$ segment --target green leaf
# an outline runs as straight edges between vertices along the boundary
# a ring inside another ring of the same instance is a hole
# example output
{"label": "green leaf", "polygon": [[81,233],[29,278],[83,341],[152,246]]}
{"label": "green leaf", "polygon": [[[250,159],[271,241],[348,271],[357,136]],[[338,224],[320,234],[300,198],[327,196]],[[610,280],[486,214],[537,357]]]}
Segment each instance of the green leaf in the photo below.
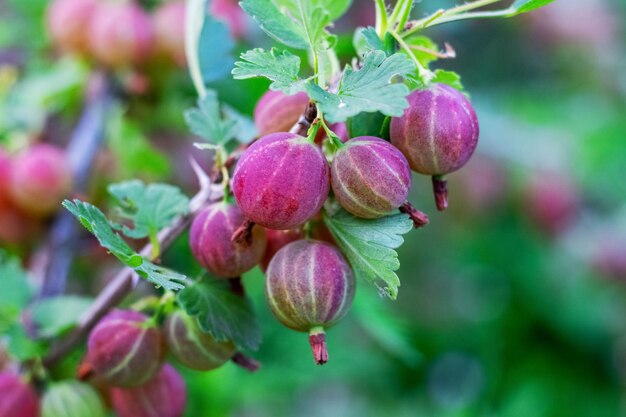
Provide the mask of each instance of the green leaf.
{"label": "green leaf", "polygon": [[416,36],[408,39],[406,42],[412,49],[414,55],[423,66],[427,68],[431,62],[437,61],[438,57],[432,53],[426,52],[429,51],[438,52],[439,46],[433,41],[429,38],[425,36]]}
{"label": "green leaf", "polygon": [[191,316],[195,317],[201,329],[210,334],[217,340],[222,341],[231,340],[241,349],[257,350],[261,342],[260,330],[250,300],[235,294],[231,291],[228,284],[224,280],[204,279],[180,291],[177,298],[182,308]]}
{"label": "green leaf", "polygon": [[208,13],[209,8],[206,7],[207,12],[204,17],[200,34],[198,50],[200,68],[205,85],[209,83],[220,79],[230,73],[234,60],[232,54],[232,50],[234,46],[234,42],[230,36],[230,32],[226,23],[216,19]]}
{"label": "green leaf", "polygon": [[364,112],[350,118],[346,122],[346,126],[348,130],[350,139],[351,138],[362,136],[373,136],[387,140],[389,140],[390,136],[389,128],[390,126],[390,117],[386,116],[379,112]]}
{"label": "green leaf", "polygon": [[132,180],[115,184],[109,185],[108,190],[110,194],[114,196],[121,208],[121,213],[124,218],[132,221],[134,228],[130,228],[124,225],[121,226],[121,230],[126,236],[136,239],[144,238],[156,234],[163,228],[169,225],[175,217],[188,213],[189,200],[178,187],[166,184],[153,184],[145,185],[141,180]]}
{"label": "green leaf", "polygon": [[135,121],[131,120],[125,116],[122,108],[118,105],[113,108],[107,126],[107,138],[108,144],[115,157],[115,160],[120,168],[122,177],[134,177],[141,174],[146,175],[146,174],[157,177],[168,174],[170,170],[170,166],[167,158],[153,147],[147,136],[143,133],[141,128]]}
{"label": "green leaf", "polygon": [[369,27],[365,28],[357,29],[354,36],[353,41],[354,46],[359,55],[363,55],[368,52],[374,50],[384,50],[385,47],[383,42],[378,35],[374,27]]}
{"label": "green leaf", "polygon": [[19,258],[11,255],[0,249],[0,304],[5,309],[10,309],[14,311],[18,311],[24,308],[33,296],[33,291],[28,281],[28,277],[26,271],[22,268]]}
{"label": "green leaf", "polygon": [[243,0],[240,4],[243,10],[255,20],[263,31],[276,40],[288,46],[298,49],[307,49],[309,45],[300,24],[283,14],[271,0]]}
{"label": "green leaf", "polygon": [[517,0],[509,7],[514,10],[515,10],[515,14],[519,14],[531,11],[547,5],[555,0]]}
{"label": "green leaf", "polygon": [[238,132],[237,122],[233,120],[224,118],[220,109],[220,106],[216,92],[212,90],[208,90],[204,98],[198,100],[198,107],[186,111],[184,115],[187,124],[192,132],[209,142],[215,144],[224,144],[236,137]]}
{"label": "green leaf", "polygon": [[32,312],[32,317],[38,328],[39,335],[48,338],[55,337],[69,330],[75,326],[83,312],[86,311],[93,301],[91,298],[69,295],[65,295],[42,300],[35,305]]}
{"label": "green leaf", "polygon": [[273,81],[270,85],[270,89],[277,91],[283,91],[286,95],[291,95],[304,90],[304,80],[299,79],[298,75],[301,61],[299,57],[294,55],[287,51],[280,51],[274,48],[269,51],[258,48],[245,52],[241,56],[242,61],[236,62],[232,74],[235,79],[245,79],[259,77],[265,77]]}
{"label": "green leaf", "polygon": [[236,138],[239,143],[244,144],[248,144],[255,138],[258,136],[258,131],[252,119],[242,114],[227,104],[222,104],[222,110],[226,118],[235,122],[236,124]]}
{"label": "green leaf", "polygon": [[168,290],[178,290],[184,288],[183,282],[187,279],[184,275],[180,274],[168,269],[153,264],[131,249],[125,241],[114,231],[105,215],[96,207],[88,203],[75,199],[74,201],[65,200],[62,205],[75,216],[80,221],[82,225],[96,237],[100,244],[123,263],[128,266],[134,269],[137,274],[157,286],[162,287]]}
{"label": "green leaf", "polygon": [[243,10],[255,19],[262,30],[278,41],[288,46],[298,49],[308,49],[319,50],[326,49],[332,41],[331,36],[325,29],[331,22],[331,16],[337,16],[343,13],[349,5],[349,1],[343,0],[336,1],[330,0],[245,0],[240,3]]}
{"label": "green leaf", "polygon": [[408,105],[406,97],[409,93],[408,87],[402,83],[393,83],[393,78],[397,76],[404,76],[411,73],[415,70],[415,65],[406,55],[398,53],[386,58],[384,51],[373,51],[365,55],[362,68],[355,70],[348,66],[345,70],[337,92],[333,93],[324,90],[313,82],[307,83],[307,91],[310,97],[318,103],[326,119],[332,123],[343,121],[362,112],[374,112],[378,111],[389,116],[400,116]]}
{"label": "green leaf", "polygon": [[9,355],[18,361],[21,362],[38,357],[41,357],[44,352],[43,346],[29,337],[24,327],[21,323],[14,321],[5,326],[4,323],[0,323],[0,345],[6,346]]}
{"label": "green leaf", "polygon": [[400,281],[395,272],[400,266],[396,250],[404,241],[401,235],[408,233],[414,225],[406,214],[398,214],[372,220],[361,219],[353,216],[342,209],[332,216],[325,215],[324,220],[340,248],[349,260],[355,275],[372,283],[385,295],[392,299],[396,299]]}

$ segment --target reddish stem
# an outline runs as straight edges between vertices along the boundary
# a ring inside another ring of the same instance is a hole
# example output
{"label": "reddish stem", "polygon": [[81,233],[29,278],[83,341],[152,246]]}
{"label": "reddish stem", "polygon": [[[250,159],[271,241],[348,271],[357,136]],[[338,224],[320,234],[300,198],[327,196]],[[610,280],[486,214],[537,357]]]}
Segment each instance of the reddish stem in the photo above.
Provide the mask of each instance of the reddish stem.
{"label": "reddish stem", "polygon": [[236,352],[231,359],[231,361],[240,366],[252,372],[257,371],[260,367],[260,362],[252,358],[247,356],[240,352]]}
{"label": "reddish stem", "polygon": [[408,214],[414,224],[414,228],[421,228],[429,223],[429,217],[423,212],[415,208],[411,203],[407,201],[403,205],[398,208],[403,213]]}
{"label": "reddish stem", "polygon": [[316,105],[312,102],[310,102],[305,109],[304,113],[300,117],[294,126],[290,129],[290,133],[294,133],[303,136],[307,137],[308,130],[313,122],[317,116],[317,109]]}
{"label": "reddish stem", "polygon": [[312,350],[315,362],[318,365],[322,365],[328,362],[328,354],[326,342],[325,333],[322,328],[315,328],[310,331],[309,340]]}
{"label": "reddish stem", "polygon": [[440,176],[432,176],[433,191],[434,193],[437,209],[440,211],[444,211],[448,206],[448,198],[447,181]]}
{"label": "reddish stem", "polygon": [[232,234],[231,241],[232,241],[238,244],[249,246],[252,242],[252,230],[255,224],[252,220],[246,219],[242,225]]}

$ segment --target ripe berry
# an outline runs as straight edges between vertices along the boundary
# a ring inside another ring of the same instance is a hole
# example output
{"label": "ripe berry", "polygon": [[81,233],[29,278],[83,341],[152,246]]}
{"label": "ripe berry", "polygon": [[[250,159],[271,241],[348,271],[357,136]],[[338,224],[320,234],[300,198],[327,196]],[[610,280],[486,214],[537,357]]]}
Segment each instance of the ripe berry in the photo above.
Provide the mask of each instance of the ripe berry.
{"label": "ripe berry", "polygon": [[71,381],[64,381],[53,384],[46,392],[42,400],[42,417],[105,417],[107,413],[103,403],[97,391],[88,384],[73,380]]}
{"label": "ripe berry", "polygon": [[341,206],[355,216],[371,219],[381,217],[398,208],[407,201],[407,197],[411,186],[411,173],[408,162],[401,152],[388,142],[378,138],[369,136],[350,139],[346,144],[336,152],[331,167],[331,183],[335,197]]}
{"label": "ripe berry", "polygon": [[164,330],[169,350],[174,357],[180,362],[187,367],[195,370],[206,371],[214,369],[222,365],[234,356],[236,348],[233,343],[229,341],[225,342],[218,342],[209,334],[200,329],[194,318],[182,312],[177,312],[168,317],[164,326]]}
{"label": "ripe berry", "polygon": [[0,417],[38,417],[40,407],[37,395],[31,386],[25,383],[18,375],[11,372],[0,372]]}
{"label": "ripe berry", "polygon": [[59,208],[63,198],[68,196],[71,191],[72,183],[71,175],[64,152],[60,149],[46,144],[39,144],[30,147],[16,157],[13,163],[10,188],[13,202],[20,208],[31,214],[39,216],[49,215]]}
{"label": "ripe berry", "polygon": [[265,136],[271,133],[282,132],[288,132],[295,123],[297,122],[309,103],[309,96],[304,92],[297,93],[289,96],[279,91],[267,91],[261,98],[255,107],[254,116],[254,121],[260,136]]}
{"label": "ripe berry", "polygon": [[459,169],[467,162],[476,148],[479,134],[479,127],[477,117],[469,100],[458,90],[443,84],[432,84],[429,89],[413,91],[408,97],[409,106],[401,117],[392,118],[390,129],[391,142],[406,156],[412,171],[433,176],[433,186],[438,210],[444,210],[447,206],[447,193],[446,184],[442,176]]}
{"label": "ripe berry", "polygon": [[233,193],[242,212],[250,220],[264,227],[280,230],[293,229],[303,224],[320,210],[329,193],[329,167],[323,152],[314,143],[299,135],[281,132],[265,136],[253,143],[241,157],[235,169],[233,179]]}
{"label": "ripe berry", "polygon": [[355,281],[349,265],[339,250],[331,245],[320,241],[300,240],[283,247],[273,258],[266,273],[266,297],[273,313],[280,322],[291,329],[308,333],[316,364],[324,364],[328,359],[324,329],[332,326],[346,314],[353,300],[355,287]]}
{"label": "ripe berry", "polygon": [[252,238],[249,244],[238,243],[231,240],[232,236],[237,229],[244,224],[245,219],[240,209],[236,205],[220,202],[207,207],[196,216],[191,226],[190,233],[190,246],[195,258],[211,273],[217,277],[230,278],[238,277],[258,264],[262,258],[266,247],[266,239],[264,230],[256,225],[252,230]]}
{"label": "ripe berry", "polygon": [[89,36],[91,53],[103,64],[113,68],[126,67],[139,64],[149,58],[153,50],[154,36],[151,19],[141,7],[132,2],[112,2],[101,5],[92,19]]}
{"label": "ripe berry", "polygon": [[164,56],[172,60],[178,65],[182,67],[186,66],[185,43],[185,17],[186,7],[184,1],[172,1],[161,5],[155,12],[153,18],[156,43],[158,52]]}
{"label": "ripe berry", "polygon": [[187,394],[184,381],[177,371],[169,364],[165,364],[157,375],[147,383],[141,386],[127,389],[115,388],[111,389],[111,398],[114,409],[118,417],[179,417],[183,415],[186,406],[187,398]]}
{"label": "ripe berry", "polygon": [[0,148],[0,207],[10,203],[11,198],[10,195],[10,187],[12,167],[12,162],[10,156]]}
{"label": "ripe berry", "polygon": [[147,317],[138,312],[129,310],[116,310],[104,317],[93,329],[88,339],[87,362],[93,369],[95,373],[112,385],[124,387],[138,386],[146,382],[156,374],[161,366],[163,355],[162,341],[160,330],[149,322]]}
{"label": "ripe berry", "polygon": [[96,12],[99,4],[98,0],[54,0],[48,9],[47,14],[47,23],[51,38],[57,47],[63,51],[77,53],[86,53],[89,49],[89,28],[92,18]]}
{"label": "ripe berry", "polygon": [[230,31],[232,37],[236,39],[242,39],[246,34],[247,28],[246,15],[241,8],[237,0],[212,0],[210,3],[210,10],[213,15],[225,21]]}
{"label": "ripe berry", "polygon": [[261,270],[265,271],[274,255],[284,246],[294,241],[302,239],[304,235],[301,229],[280,230],[266,229],[267,241],[267,245],[264,256],[260,263]]}

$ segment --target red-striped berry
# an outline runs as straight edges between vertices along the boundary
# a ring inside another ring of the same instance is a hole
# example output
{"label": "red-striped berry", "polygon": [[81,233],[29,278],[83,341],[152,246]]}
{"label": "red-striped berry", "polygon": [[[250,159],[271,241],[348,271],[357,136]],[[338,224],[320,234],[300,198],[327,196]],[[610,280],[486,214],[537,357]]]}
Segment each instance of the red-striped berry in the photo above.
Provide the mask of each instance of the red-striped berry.
{"label": "red-striped berry", "polygon": [[169,364],[165,364],[157,375],[152,380],[141,386],[133,388],[113,388],[111,391],[111,399],[115,412],[118,417],[181,417],[184,413],[187,401],[187,393],[184,380],[176,370]]}
{"label": "red-striped berry", "polygon": [[447,206],[447,190],[442,176],[459,169],[469,160],[477,145],[479,133],[478,119],[470,102],[460,91],[443,84],[433,84],[428,89],[415,91],[407,97],[409,106],[401,117],[392,118],[390,129],[391,142],[405,155],[412,170],[419,173],[433,176],[433,184],[438,210],[444,210]]}
{"label": "red-striped berry", "polygon": [[251,240],[249,244],[234,242],[231,238],[237,229],[244,224],[245,219],[241,211],[237,206],[223,202],[210,205],[198,214],[191,225],[190,234],[190,244],[192,252],[199,263],[215,276],[225,278],[235,278],[257,265],[261,260],[265,251],[266,239],[263,228],[256,226],[252,228]]}
{"label": "red-striped berry", "polygon": [[205,371],[214,369],[220,366],[233,357],[236,349],[233,343],[229,341],[221,342],[216,341],[211,335],[201,330],[195,320],[195,319],[182,312],[176,312],[167,318],[164,327],[167,343],[170,353],[181,363],[190,369]]}
{"label": "red-striped berry", "polygon": [[267,135],[252,144],[241,157],[234,172],[233,181],[233,193],[242,212],[250,220],[264,227],[280,230],[293,229],[303,224],[320,210],[326,199],[329,191],[329,167],[323,152],[311,141],[299,135],[284,132]]}
{"label": "red-striped berry", "polygon": [[0,417],[38,417],[40,408],[39,404],[39,400],[36,393],[33,388],[21,379],[19,375],[11,372],[2,372],[0,375]]}
{"label": "red-striped berry", "polygon": [[279,91],[267,91],[261,98],[255,107],[254,116],[254,121],[260,136],[264,136],[272,133],[283,132],[288,132],[295,123],[297,122],[309,103],[309,96],[304,92],[297,93],[289,96]]}
{"label": "red-striped berry", "polygon": [[149,322],[147,317],[138,312],[129,310],[116,310],[104,317],[94,328],[90,334],[88,341],[87,362],[96,374],[111,385],[125,387],[137,386],[146,382],[156,374],[161,366],[164,354],[162,347],[162,337],[159,329]]}
{"label": "red-striped berry", "polygon": [[339,250],[333,246],[324,242],[309,240],[300,240],[289,244],[277,252],[270,263],[266,273],[265,290],[269,305],[274,315],[282,324],[297,331],[308,332],[316,364],[324,364],[328,359],[324,330],[332,326],[346,314],[353,301],[355,286],[355,282],[351,268]]}
{"label": "red-striped berry", "polygon": [[387,141],[374,137],[365,136],[349,140],[344,147],[340,148],[335,155],[331,167],[331,183],[335,197],[341,206],[355,216],[371,219],[385,216],[405,203],[411,186],[411,174],[408,162],[401,152]]}

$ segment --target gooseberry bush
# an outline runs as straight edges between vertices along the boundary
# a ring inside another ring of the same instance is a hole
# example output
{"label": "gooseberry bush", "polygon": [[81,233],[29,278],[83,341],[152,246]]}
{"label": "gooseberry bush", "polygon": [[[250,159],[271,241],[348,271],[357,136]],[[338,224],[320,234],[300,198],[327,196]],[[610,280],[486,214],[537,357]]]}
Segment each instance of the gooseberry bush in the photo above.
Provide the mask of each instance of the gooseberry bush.
{"label": "gooseberry bush", "polygon": [[[44,283],[36,297],[18,259],[3,251],[0,268],[3,284],[16,290],[1,296],[0,326],[9,355],[16,365],[0,373],[0,417],[69,416],[105,416],[111,407],[119,417],[182,416],[186,402],[185,382],[170,362],[195,370],[208,372],[230,361],[254,371],[260,364],[248,355],[261,347],[261,331],[240,276],[258,265],[264,271],[266,302],[278,321],[290,329],[308,334],[315,364],[333,363],[325,333],[348,313],[359,285],[374,285],[383,297],[396,299],[399,289],[397,248],[403,243],[403,235],[428,224],[428,216],[408,201],[413,172],[431,177],[437,210],[445,210],[449,203],[445,175],[463,168],[476,148],[479,135],[479,120],[457,73],[431,68],[438,59],[450,57],[425,35],[429,27],[464,19],[514,16],[543,6],[551,0],[517,0],[502,8],[483,8],[501,0],[476,0],[412,20],[413,0],[400,0],[391,5],[375,0],[375,27],[359,27],[354,34],[354,56],[347,63],[338,61],[333,25],[349,8],[351,0],[244,0],[240,2],[199,0],[151,2],[88,0],[54,0],[49,6],[46,25],[58,50],[82,57],[122,83],[126,94],[141,94],[150,82],[139,70],[165,62],[188,69],[198,95],[197,106],[184,112],[184,119],[211,167],[207,172],[194,158],[190,163],[200,188],[191,199],[176,186],[130,179],[107,186],[116,206],[109,217],[94,205],[72,151],[41,143],[0,154],[0,240],[16,244],[25,241],[35,228],[49,228],[52,244],[68,224],[80,224],[123,266],[93,300],[60,295]],[[268,78],[269,89],[255,106],[253,120],[222,103],[215,86],[231,75],[236,80]],[[165,251],[188,230],[188,248],[205,273],[192,277],[163,262]],[[271,49],[254,48],[240,54],[233,67],[234,39],[246,38],[246,20],[251,18],[275,44]],[[56,378],[51,370],[78,349],[82,353],[73,378]],[[140,279],[155,285],[152,293],[120,306]],[[32,315],[22,316],[34,297],[38,299]]]}

